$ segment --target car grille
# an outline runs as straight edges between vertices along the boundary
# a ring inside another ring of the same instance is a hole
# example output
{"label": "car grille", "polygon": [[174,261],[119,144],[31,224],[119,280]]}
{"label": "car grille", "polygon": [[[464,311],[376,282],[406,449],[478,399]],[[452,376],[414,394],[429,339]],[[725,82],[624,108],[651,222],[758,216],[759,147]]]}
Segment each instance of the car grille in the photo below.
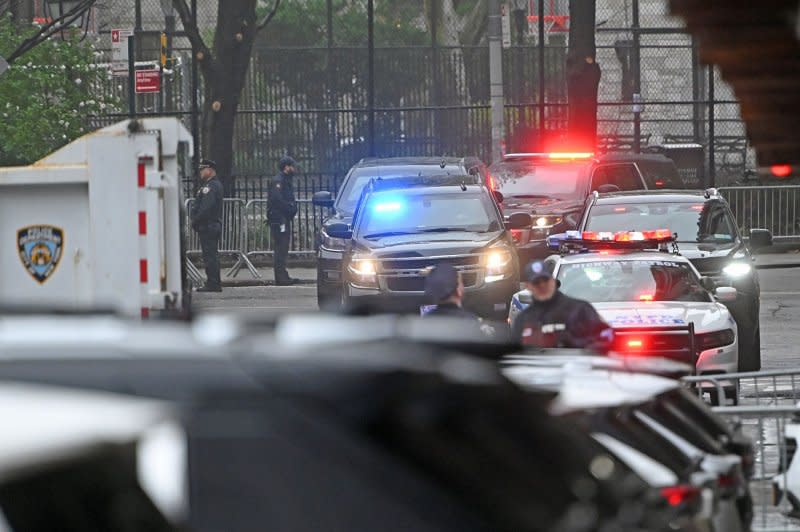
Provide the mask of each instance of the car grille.
{"label": "car grille", "polygon": [[708,258],[696,259],[692,261],[696,268],[697,268],[701,275],[706,276],[710,276],[719,275],[724,267],[730,262],[730,257],[717,257],[715,258]]}
{"label": "car grille", "polygon": [[386,289],[392,292],[423,292],[428,269],[442,263],[449,263],[461,272],[465,288],[476,286],[479,281],[479,274],[481,267],[481,257],[478,253],[470,255],[427,257],[391,258],[380,260],[379,275],[385,282]]}
{"label": "car grille", "polygon": [[[667,332],[650,332],[645,329],[615,329],[614,344],[614,351],[624,354],[634,354],[639,355],[661,357],[694,365],[696,347],[692,347],[692,339],[687,327],[687,330],[679,330]],[[641,342],[640,346],[632,347],[628,342]]]}

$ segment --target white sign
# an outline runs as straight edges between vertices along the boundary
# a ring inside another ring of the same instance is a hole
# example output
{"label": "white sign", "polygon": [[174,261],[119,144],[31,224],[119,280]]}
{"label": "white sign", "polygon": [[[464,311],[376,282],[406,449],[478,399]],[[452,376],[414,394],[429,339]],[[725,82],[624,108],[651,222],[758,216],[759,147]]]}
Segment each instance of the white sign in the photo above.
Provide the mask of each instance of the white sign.
{"label": "white sign", "polygon": [[128,76],[128,63],[129,59],[128,54],[128,38],[134,35],[133,29],[111,29],[112,60],[112,75],[117,76]]}
{"label": "white sign", "polygon": [[511,38],[511,27],[510,12],[507,3],[501,3],[502,27],[502,48],[510,48],[512,43]]}

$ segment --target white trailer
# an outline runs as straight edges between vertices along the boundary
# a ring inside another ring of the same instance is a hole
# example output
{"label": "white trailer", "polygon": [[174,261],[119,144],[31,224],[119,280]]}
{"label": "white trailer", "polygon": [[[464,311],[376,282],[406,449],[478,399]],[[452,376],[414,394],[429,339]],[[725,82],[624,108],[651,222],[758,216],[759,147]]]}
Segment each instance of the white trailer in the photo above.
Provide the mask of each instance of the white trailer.
{"label": "white trailer", "polygon": [[177,119],[156,118],[122,122],[84,136],[31,166],[0,168],[0,305],[70,309],[112,308],[127,315],[147,317],[155,312],[182,309],[184,288],[181,215],[181,177],[191,161],[192,137]]}

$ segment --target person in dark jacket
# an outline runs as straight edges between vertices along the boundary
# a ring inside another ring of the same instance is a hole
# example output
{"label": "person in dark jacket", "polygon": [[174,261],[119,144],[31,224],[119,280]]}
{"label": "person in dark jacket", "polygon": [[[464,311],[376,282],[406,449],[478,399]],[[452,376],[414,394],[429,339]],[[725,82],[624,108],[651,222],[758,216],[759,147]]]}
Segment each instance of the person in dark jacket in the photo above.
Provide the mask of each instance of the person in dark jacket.
{"label": "person in dark jacket", "polygon": [[610,327],[600,316],[589,302],[567,296],[559,291],[557,282],[547,264],[542,261],[535,261],[527,266],[524,272],[527,286],[532,295],[532,304],[519,314],[512,325],[511,338],[521,344],[547,348],[592,348],[603,350],[610,340],[612,332]]}
{"label": "person in dark jacket", "polygon": [[205,285],[197,290],[201,292],[222,292],[218,247],[222,229],[223,187],[216,173],[216,165],[214,161],[202,160],[199,166],[202,184],[192,207],[191,213],[192,227],[199,235],[202,254],[207,280]]}
{"label": "person in dark jacket", "polygon": [[273,247],[273,256],[275,284],[279,286],[284,286],[296,284],[297,280],[290,277],[286,268],[286,264],[289,251],[292,221],[297,213],[296,199],[294,195],[293,178],[296,172],[296,162],[290,157],[283,157],[279,163],[279,172],[270,185],[268,198],[267,215]]}
{"label": "person in dark jacket", "polygon": [[425,292],[427,297],[436,304],[435,308],[426,313],[425,316],[452,317],[465,318],[478,321],[478,317],[462,307],[464,292],[464,286],[459,272],[451,265],[447,263],[442,263],[433,268],[425,280]]}

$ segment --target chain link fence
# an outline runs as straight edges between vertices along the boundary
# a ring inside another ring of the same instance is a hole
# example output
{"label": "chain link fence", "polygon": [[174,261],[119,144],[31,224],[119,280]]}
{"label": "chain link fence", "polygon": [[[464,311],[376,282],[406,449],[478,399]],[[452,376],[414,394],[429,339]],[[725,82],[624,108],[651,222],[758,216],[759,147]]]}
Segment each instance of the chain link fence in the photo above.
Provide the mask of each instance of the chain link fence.
{"label": "chain link fence", "polygon": [[[305,174],[330,176],[334,185],[353,163],[368,155],[475,155],[490,163],[491,139],[488,71],[487,0],[409,0],[402,3],[374,0],[373,48],[369,47],[368,0],[284,0],[277,15],[255,43],[234,136],[234,174],[244,176],[273,175],[279,158],[287,152],[299,160]],[[698,63],[695,44],[678,19],[669,16],[662,0],[597,0],[596,32],[597,60],[602,72],[599,91],[598,134],[601,151],[628,151],[638,143],[644,151],[658,145],[695,144],[703,149],[702,160],[691,163],[696,187],[714,180],[717,185],[736,185],[755,164],[733,94],[717,75]],[[506,146],[511,151],[543,132],[561,132],[567,127],[566,61],[569,19],[568,0],[545,0],[546,35],[538,35],[538,0],[506,1],[509,33],[503,52]],[[138,61],[152,61],[158,58],[158,36],[169,23],[159,0],[105,0],[97,7],[97,26],[102,38],[114,27],[139,27]],[[179,64],[166,75],[162,95],[136,95],[140,114],[174,114],[190,125],[194,90],[202,100],[202,89],[191,84],[191,48],[177,20],[173,47]],[[209,42],[215,30],[217,2],[197,2],[200,30]],[[104,89],[126,103],[128,96],[125,78],[112,78]],[[123,115],[114,112],[94,119],[96,127],[121,119]],[[267,187],[251,185],[235,188],[246,195]],[[637,85],[642,98],[639,113],[634,103]],[[540,100],[544,101],[544,122],[540,121]],[[375,74],[370,77],[370,53]]]}

